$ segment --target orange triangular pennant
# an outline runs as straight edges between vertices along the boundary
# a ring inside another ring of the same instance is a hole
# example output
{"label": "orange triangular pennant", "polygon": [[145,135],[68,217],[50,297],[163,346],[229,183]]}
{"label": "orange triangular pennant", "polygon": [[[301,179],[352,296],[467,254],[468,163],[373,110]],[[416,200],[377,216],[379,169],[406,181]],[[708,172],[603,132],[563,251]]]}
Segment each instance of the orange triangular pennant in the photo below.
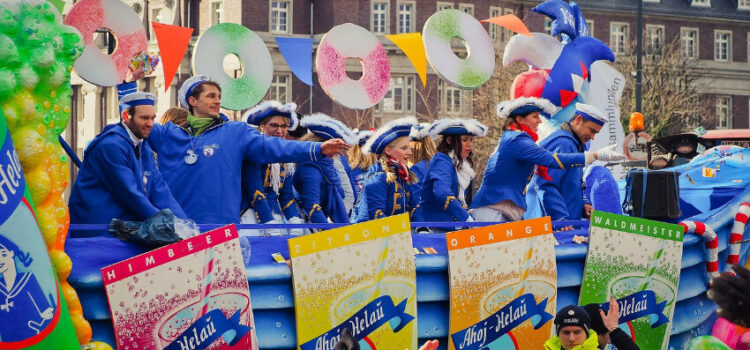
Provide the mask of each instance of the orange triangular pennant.
{"label": "orange triangular pennant", "polygon": [[159,48],[165,82],[165,92],[169,87],[186,52],[193,32],[192,28],[163,24],[154,22],[152,24]]}
{"label": "orange triangular pennant", "polygon": [[487,19],[480,21],[483,23],[492,23],[501,26],[514,32],[520,34],[530,37],[534,37],[533,36],[522,20],[513,14],[507,14],[501,16]]}

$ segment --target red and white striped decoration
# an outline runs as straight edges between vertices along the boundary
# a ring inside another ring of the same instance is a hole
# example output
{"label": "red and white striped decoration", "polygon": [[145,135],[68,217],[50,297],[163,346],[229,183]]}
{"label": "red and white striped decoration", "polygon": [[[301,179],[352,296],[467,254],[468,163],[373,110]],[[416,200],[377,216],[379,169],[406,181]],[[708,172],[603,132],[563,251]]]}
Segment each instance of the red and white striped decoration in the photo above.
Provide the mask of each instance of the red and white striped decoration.
{"label": "red and white striped decoration", "polygon": [[204,254],[204,258],[203,275],[201,287],[201,298],[200,303],[201,306],[200,313],[196,315],[196,320],[208,313],[209,302],[209,298],[212,288],[213,271],[214,263],[213,252],[213,248],[207,248]]}
{"label": "red and white striped decoration", "polygon": [[707,252],[707,259],[706,264],[707,274],[709,281],[719,274],[718,253],[718,239],[717,235],[711,227],[701,222],[695,221],[685,221],[679,224],[684,227],[684,233],[693,233],[699,235],[704,239]]}
{"label": "red and white striped decoration", "polygon": [[729,239],[729,254],[727,258],[727,265],[734,264],[738,264],[742,238],[744,234],[746,224],[750,215],[750,203],[746,202],[739,205],[737,215],[736,213],[734,224],[731,231]]}

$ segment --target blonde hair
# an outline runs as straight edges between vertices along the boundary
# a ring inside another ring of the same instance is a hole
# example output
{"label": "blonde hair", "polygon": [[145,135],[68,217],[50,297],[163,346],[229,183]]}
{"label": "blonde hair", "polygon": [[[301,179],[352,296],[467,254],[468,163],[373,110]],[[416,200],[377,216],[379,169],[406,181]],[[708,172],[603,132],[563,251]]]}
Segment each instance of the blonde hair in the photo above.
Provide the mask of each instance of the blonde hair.
{"label": "blonde hair", "polygon": [[159,122],[162,124],[166,124],[171,121],[173,123],[178,126],[182,126],[186,123],[189,112],[187,109],[179,107],[170,107],[162,116]]}
{"label": "blonde hair", "polygon": [[416,164],[424,160],[425,160],[429,163],[432,157],[436,154],[437,150],[435,143],[432,138],[428,136],[420,140],[414,140],[410,141],[410,147],[412,150],[412,155],[410,161],[412,164]]}
{"label": "blonde hair", "polygon": [[367,170],[374,164],[378,161],[377,156],[371,153],[367,155],[362,153],[361,146],[355,145],[349,149],[347,156],[349,164],[351,168],[358,168],[362,170]]}
{"label": "blonde hair", "polygon": [[[387,183],[394,183],[397,177],[397,176],[390,168],[387,163],[388,156],[385,151],[387,148],[392,148],[394,144],[405,137],[399,137],[390,142],[384,149],[382,153],[379,155],[378,160],[382,166],[383,170],[386,174],[386,179]],[[407,166],[407,170],[409,174],[409,183],[412,184],[419,182],[417,177]]]}
{"label": "blonde hair", "polygon": [[322,142],[326,141],[321,137],[311,132],[308,132],[308,133],[302,136],[298,141],[305,141],[318,142]]}

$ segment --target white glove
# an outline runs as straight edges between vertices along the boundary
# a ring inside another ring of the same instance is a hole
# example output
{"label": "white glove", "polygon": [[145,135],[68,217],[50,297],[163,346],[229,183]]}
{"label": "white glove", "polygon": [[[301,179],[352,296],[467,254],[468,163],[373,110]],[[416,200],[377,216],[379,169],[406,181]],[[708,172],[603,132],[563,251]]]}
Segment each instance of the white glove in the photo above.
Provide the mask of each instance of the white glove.
{"label": "white glove", "polygon": [[476,221],[470,213],[465,221],[468,222],[474,222]]}
{"label": "white glove", "polygon": [[[281,229],[277,228],[269,228],[267,229],[263,229],[264,235],[267,236],[282,236]],[[272,220],[265,223],[266,224],[282,224],[284,223],[277,220]]]}
{"label": "white glove", "polygon": [[[293,229],[289,229],[290,235],[295,236],[302,236],[304,233],[304,229],[300,228],[291,228]],[[289,219],[286,221],[290,224],[302,224],[304,223],[301,218],[297,217],[293,217]]]}
{"label": "white glove", "polygon": [[596,157],[598,160],[605,161],[613,162],[626,160],[627,158],[625,155],[615,150],[618,145],[614,144],[596,151]]}

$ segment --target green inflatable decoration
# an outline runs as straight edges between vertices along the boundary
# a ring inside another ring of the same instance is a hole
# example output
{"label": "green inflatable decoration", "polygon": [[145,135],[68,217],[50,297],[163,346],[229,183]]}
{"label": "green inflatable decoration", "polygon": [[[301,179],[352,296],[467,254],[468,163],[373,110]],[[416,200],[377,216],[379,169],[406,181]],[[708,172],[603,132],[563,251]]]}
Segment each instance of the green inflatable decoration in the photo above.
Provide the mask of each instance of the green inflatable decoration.
{"label": "green inflatable decoration", "polygon": [[70,114],[71,89],[69,83],[72,63],[83,51],[82,37],[74,28],[63,25],[57,8],[44,0],[0,0],[0,146],[0,261],[0,349],[77,349],[90,338],[91,328],[83,318],[75,292],[65,281],[71,269],[70,259],[64,254],[64,238],[68,223],[67,207],[61,195],[68,181],[68,162],[56,139],[65,130]]}

